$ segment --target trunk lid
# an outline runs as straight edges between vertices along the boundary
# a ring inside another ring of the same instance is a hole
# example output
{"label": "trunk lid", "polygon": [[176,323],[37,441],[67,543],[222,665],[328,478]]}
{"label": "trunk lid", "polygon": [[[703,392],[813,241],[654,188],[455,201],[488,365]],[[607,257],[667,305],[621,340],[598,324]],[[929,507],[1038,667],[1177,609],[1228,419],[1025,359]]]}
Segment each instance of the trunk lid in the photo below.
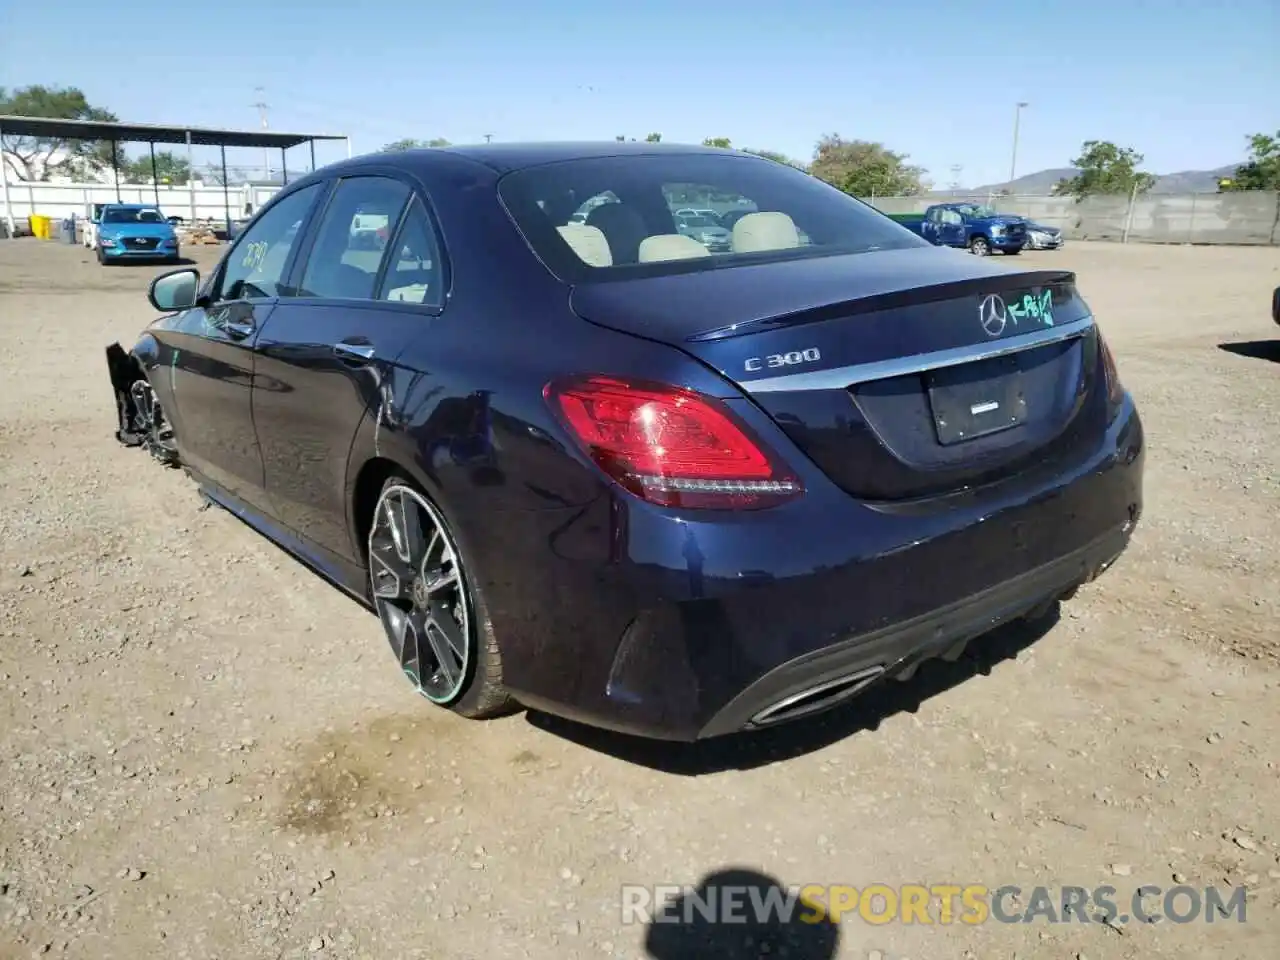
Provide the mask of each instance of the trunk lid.
{"label": "trunk lid", "polygon": [[675,346],[709,365],[751,397],[832,480],[853,495],[874,500],[913,499],[994,481],[1052,458],[1066,457],[1105,427],[1105,394],[1092,319],[1069,271],[1018,269],[949,250],[921,248],[698,270],[674,275],[576,286],[570,296],[574,311],[589,322]]}

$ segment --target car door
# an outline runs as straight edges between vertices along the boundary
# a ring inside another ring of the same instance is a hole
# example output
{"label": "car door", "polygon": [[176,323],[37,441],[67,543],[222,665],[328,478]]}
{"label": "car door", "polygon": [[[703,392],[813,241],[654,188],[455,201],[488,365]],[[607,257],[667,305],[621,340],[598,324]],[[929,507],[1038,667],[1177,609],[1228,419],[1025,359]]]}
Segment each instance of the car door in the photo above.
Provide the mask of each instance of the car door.
{"label": "car door", "polygon": [[169,358],[172,397],[176,408],[175,427],[182,457],[191,467],[239,499],[261,509],[267,509],[262,459],[253,424],[251,388],[254,376],[254,348],[257,337],[277,303],[280,288],[295,254],[296,240],[323,188],[317,182],[286,195],[268,209],[240,236],[211,278],[200,303],[176,321],[169,338],[173,348]]}
{"label": "car door", "polygon": [[962,247],[966,245],[966,240],[963,216],[956,209],[944,208],[941,212],[941,232],[942,242],[946,245],[956,247]]}
{"label": "car door", "polygon": [[[308,542],[344,559],[359,560],[358,546],[351,544],[347,526],[347,464],[352,442],[365,416],[391,416],[385,405],[390,395],[395,361],[411,340],[425,332],[427,321],[444,306],[444,272],[437,230],[424,197],[396,172],[372,173],[340,179],[311,232],[305,259],[295,266],[296,295],[280,301],[257,341],[253,411],[264,462],[266,487],[277,517]],[[352,231],[355,217],[385,216],[391,240],[372,250]]]}
{"label": "car door", "polygon": [[930,208],[926,212],[924,217],[921,222],[921,226],[920,231],[923,238],[935,244],[939,244],[940,240],[938,235],[939,225],[939,208]]}

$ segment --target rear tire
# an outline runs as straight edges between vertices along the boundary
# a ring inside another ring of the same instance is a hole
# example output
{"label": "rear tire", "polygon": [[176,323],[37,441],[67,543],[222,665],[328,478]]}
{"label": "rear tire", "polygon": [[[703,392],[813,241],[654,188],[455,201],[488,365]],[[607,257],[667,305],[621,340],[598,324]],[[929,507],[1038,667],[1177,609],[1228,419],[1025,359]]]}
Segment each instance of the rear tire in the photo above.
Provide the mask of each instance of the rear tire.
{"label": "rear tire", "polygon": [[969,246],[970,251],[973,255],[984,257],[989,255],[991,251],[990,245],[987,239],[982,236],[976,236],[971,239]]}
{"label": "rear tire", "polygon": [[388,642],[407,678],[426,699],[468,719],[487,719],[509,711],[512,703],[502,682],[501,657],[486,608],[444,515],[410,478],[395,473],[385,481],[370,517],[366,563],[375,607]]}

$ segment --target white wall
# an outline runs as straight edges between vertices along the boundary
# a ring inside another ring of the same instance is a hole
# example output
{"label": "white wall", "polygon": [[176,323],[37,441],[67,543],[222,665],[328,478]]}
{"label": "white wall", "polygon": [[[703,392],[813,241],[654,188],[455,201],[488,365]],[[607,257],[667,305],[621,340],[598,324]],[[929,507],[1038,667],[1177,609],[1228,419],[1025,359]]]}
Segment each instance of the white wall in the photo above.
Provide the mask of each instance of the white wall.
{"label": "white wall", "polygon": [[[115,185],[96,183],[11,182],[7,184],[10,211],[0,210],[0,218],[8,214],[21,225],[33,213],[61,220],[74,214],[79,218],[85,218],[93,203],[118,202]],[[224,218],[224,189],[216,185],[175,186],[123,185],[119,189],[119,203],[154,203],[158,192],[159,206],[166,215],[201,219],[210,218],[221,222]],[[227,187],[231,219],[243,218],[246,202],[251,202],[255,211],[280,189],[279,185],[240,184]]]}

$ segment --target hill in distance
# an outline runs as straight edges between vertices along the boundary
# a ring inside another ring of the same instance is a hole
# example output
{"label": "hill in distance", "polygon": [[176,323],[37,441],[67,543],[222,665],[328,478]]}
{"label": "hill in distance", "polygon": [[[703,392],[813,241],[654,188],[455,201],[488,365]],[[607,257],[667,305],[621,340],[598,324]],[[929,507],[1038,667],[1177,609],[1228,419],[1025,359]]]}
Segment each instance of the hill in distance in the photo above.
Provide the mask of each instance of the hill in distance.
{"label": "hill in distance", "polygon": [[[1163,194],[1216,193],[1219,178],[1234,175],[1237,163],[1210,170],[1191,170],[1159,175],[1150,193]],[[1079,171],[1074,167],[1047,169],[1024,175],[1012,181],[960,189],[959,193],[974,194],[993,193],[1008,189],[1013,195],[1044,196],[1049,195],[1057,181],[1075,176]],[[953,191],[936,189],[932,193],[942,196]]]}

